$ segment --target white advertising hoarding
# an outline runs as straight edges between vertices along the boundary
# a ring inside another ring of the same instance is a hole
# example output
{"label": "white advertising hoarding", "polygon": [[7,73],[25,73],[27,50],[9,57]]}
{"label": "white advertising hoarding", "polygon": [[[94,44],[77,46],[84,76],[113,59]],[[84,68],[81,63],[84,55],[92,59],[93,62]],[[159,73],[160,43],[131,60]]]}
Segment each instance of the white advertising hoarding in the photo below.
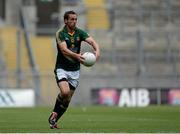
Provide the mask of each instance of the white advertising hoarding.
{"label": "white advertising hoarding", "polygon": [[35,94],[33,89],[0,89],[0,107],[33,107],[35,104]]}

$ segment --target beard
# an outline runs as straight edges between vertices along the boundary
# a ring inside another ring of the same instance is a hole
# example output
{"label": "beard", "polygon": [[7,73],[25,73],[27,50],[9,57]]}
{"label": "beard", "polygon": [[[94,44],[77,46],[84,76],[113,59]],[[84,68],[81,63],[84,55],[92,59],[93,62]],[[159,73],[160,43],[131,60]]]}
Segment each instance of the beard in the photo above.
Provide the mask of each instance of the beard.
{"label": "beard", "polygon": [[68,26],[70,28],[68,29],[74,30],[74,29],[76,26],[76,24],[72,24]]}

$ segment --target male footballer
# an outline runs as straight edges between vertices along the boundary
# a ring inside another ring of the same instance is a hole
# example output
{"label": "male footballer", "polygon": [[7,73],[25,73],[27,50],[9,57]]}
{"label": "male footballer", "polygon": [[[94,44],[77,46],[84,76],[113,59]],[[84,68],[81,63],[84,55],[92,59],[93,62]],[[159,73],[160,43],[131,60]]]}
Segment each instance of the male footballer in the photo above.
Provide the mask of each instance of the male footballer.
{"label": "male footballer", "polygon": [[100,53],[99,46],[93,38],[83,30],[77,27],[76,28],[77,20],[77,14],[73,11],[66,11],[64,15],[64,27],[56,32],[56,36],[57,50],[58,51],[57,56],[54,73],[55,73],[55,76],[60,93],[57,96],[55,104],[53,109],[48,120],[50,125],[50,128],[54,129],[55,128],[59,128],[57,124],[57,122],[67,109],[71,99],[79,83],[80,69],[80,63],[83,63],[84,59],[80,51],[81,47],[81,42],[84,41],[86,42],[93,47],[95,56],[96,56],[96,60],[98,60],[100,56]]}

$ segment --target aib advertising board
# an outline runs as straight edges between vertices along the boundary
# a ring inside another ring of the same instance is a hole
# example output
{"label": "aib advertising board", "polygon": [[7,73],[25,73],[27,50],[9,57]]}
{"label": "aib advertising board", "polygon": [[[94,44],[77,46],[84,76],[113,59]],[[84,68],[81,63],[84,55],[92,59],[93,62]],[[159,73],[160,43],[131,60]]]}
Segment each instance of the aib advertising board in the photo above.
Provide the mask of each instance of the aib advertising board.
{"label": "aib advertising board", "polygon": [[179,105],[180,105],[180,89],[164,88],[121,88],[96,88],[91,90],[91,96],[92,104],[106,105],[113,106],[118,105],[116,106],[125,107],[123,106],[130,107],[144,107],[150,105],[154,105],[158,104],[158,105],[162,104]]}

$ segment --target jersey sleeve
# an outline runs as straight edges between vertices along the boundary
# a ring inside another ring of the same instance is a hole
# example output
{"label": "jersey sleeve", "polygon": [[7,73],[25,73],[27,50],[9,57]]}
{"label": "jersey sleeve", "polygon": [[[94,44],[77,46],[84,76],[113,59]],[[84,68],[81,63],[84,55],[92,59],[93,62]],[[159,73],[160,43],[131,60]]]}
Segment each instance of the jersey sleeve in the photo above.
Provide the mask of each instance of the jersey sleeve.
{"label": "jersey sleeve", "polygon": [[65,39],[63,32],[59,31],[57,32],[56,33],[56,39],[58,43],[60,43],[66,40]]}
{"label": "jersey sleeve", "polygon": [[80,30],[81,40],[83,41],[87,40],[85,39],[89,37],[89,34],[86,32],[82,30]]}

